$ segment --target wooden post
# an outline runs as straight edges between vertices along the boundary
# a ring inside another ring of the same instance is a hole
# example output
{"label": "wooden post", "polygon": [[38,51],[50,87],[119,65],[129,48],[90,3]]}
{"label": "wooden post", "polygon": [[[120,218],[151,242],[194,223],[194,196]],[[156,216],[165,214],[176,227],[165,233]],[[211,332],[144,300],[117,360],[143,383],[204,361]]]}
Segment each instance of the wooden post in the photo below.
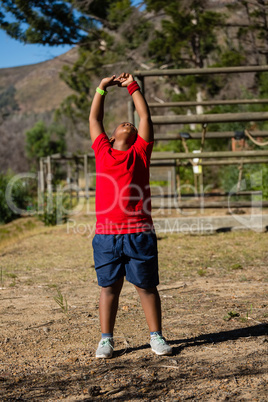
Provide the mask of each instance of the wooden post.
{"label": "wooden post", "polygon": [[203,213],[204,207],[204,193],[203,176],[203,168],[201,172],[198,176],[199,176],[199,185],[200,201],[200,212]]}
{"label": "wooden post", "polygon": [[195,193],[198,194],[198,185],[197,178],[197,174],[194,173],[194,181]]}
{"label": "wooden post", "polygon": [[88,157],[86,153],[84,156],[84,169],[85,185],[85,195],[87,201],[89,198],[89,185],[88,168]]}
{"label": "wooden post", "polygon": [[48,191],[47,198],[47,210],[48,214],[51,214],[53,211],[53,202],[52,181],[51,164],[51,160],[50,156],[47,156],[47,193]]}
{"label": "wooden post", "polygon": [[79,201],[79,162],[77,158],[75,160],[76,168],[76,172],[75,170],[76,176],[76,181],[75,179],[77,188],[76,190],[76,194],[77,204]]}
{"label": "wooden post", "polygon": [[69,160],[67,163],[67,183],[69,187],[69,194],[71,206],[72,208],[72,183],[71,170],[71,166]]}
{"label": "wooden post", "polygon": [[180,205],[181,202],[181,186],[180,171],[180,164],[178,164],[177,169],[177,175],[178,191],[178,201]]}
{"label": "wooden post", "polygon": [[52,193],[52,181],[51,164],[51,160],[50,156],[47,156],[47,187],[48,193]]}
{"label": "wooden post", "polygon": [[176,169],[176,162],[174,159],[174,164],[172,168],[172,183],[174,197],[175,195],[177,198],[177,186]]}
{"label": "wooden post", "polygon": [[135,124],[134,108],[134,105],[132,100],[128,101],[128,119],[130,123]]}
{"label": "wooden post", "polygon": [[41,193],[44,193],[45,188],[44,185],[44,166],[43,159],[41,156],[40,161],[40,189]]}
{"label": "wooden post", "polygon": [[[142,93],[144,96],[145,92],[145,87],[144,78],[141,76],[135,76],[135,79],[139,85]],[[139,122],[139,117],[135,109],[134,114],[134,124],[136,128],[138,128]]]}
{"label": "wooden post", "polygon": [[39,161],[40,166],[40,170],[38,173],[38,214],[44,213],[44,193],[45,189],[44,180],[44,167],[43,158],[41,157]]}
{"label": "wooden post", "polygon": [[135,79],[139,85],[141,89],[141,91],[144,95],[145,91],[145,86],[144,77],[140,75],[135,75]]}

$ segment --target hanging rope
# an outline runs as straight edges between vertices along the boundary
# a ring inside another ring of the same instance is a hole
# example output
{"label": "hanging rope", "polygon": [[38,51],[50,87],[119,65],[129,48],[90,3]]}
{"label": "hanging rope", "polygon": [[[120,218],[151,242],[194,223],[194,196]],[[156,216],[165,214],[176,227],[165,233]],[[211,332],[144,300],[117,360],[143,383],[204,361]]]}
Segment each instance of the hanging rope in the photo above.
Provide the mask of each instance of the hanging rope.
{"label": "hanging rope", "polygon": [[[186,153],[189,153],[189,151],[185,138],[182,138],[182,144]],[[194,165],[194,163],[192,159],[189,159],[189,160],[192,165],[193,167]]]}
{"label": "hanging rope", "polygon": [[242,178],[243,170],[243,163],[242,161],[238,168],[239,172],[239,176],[237,186],[237,194],[240,191]]}
{"label": "hanging rope", "polygon": [[[238,166],[239,174],[237,186],[237,193],[240,192],[242,178],[243,172],[243,160],[242,160],[240,165]],[[246,141],[242,140],[242,150],[244,150],[245,146],[245,142]]]}
{"label": "hanging rope", "polygon": [[206,123],[202,125],[202,129],[203,127],[202,132],[201,146],[200,150],[202,153],[204,146],[206,131],[207,125]]}
{"label": "hanging rope", "polygon": [[248,130],[244,130],[244,131],[246,135],[255,145],[260,146],[266,146],[268,145],[268,141],[266,142],[259,142],[257,141],[253,138]]}

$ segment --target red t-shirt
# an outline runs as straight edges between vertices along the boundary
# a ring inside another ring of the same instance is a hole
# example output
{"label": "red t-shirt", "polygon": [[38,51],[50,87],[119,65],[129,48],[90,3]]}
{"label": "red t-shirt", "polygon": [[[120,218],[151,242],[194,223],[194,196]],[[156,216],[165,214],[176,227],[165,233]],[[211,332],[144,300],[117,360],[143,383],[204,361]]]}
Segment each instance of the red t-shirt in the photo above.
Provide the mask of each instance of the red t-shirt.
{"label": "red t-shirt", "polygon": [[149,168],[151,155],[153,146],[153,142],[147,142],[138,135],[134,144],[126,151],[122,151],[113,149],[106,134],[102,132],[95,140],[91,148],[95,151],[96,165],[96,215],[97,219],[96,226],[96,234],[121,234],[147,231],[153,229],[153,224],[151,216],[151,197],[149,183]]}

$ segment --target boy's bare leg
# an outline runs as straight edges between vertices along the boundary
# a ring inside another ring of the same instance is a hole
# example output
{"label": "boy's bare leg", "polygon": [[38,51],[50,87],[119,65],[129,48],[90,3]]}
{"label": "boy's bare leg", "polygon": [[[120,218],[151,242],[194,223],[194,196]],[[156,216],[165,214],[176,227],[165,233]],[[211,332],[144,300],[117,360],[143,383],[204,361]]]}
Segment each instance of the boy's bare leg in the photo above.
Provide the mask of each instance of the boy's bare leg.
{"label": "boy's bare leg", "polygon": [[110,286],[106,287],[102,287],[100,296],[99,305],[99,310],[101,329],[101,333],[113,333],[118,307],[119,298],[122,287],[124,280],[124,276],[116,282]]}
{"label": "boy's bare leg", "polygon": [[161,303],[158,291],[156,287],[155,288],[145,289],[135,286],[136,289],[140,297],[141,302],[145,315],[146,319],[150,332],[161,331]]}

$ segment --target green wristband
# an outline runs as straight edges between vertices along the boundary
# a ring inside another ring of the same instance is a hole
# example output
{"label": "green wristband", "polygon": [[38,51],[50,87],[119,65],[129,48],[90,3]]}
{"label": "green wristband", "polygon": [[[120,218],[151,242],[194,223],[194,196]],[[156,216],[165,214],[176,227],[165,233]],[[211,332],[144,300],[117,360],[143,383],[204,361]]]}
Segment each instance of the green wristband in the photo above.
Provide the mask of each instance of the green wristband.
{"label": "green wristband", "polygon": [[108,92],[99,88],[98,86],[96,89],[96,93],[97,91],[100,95],[105,96]]}

